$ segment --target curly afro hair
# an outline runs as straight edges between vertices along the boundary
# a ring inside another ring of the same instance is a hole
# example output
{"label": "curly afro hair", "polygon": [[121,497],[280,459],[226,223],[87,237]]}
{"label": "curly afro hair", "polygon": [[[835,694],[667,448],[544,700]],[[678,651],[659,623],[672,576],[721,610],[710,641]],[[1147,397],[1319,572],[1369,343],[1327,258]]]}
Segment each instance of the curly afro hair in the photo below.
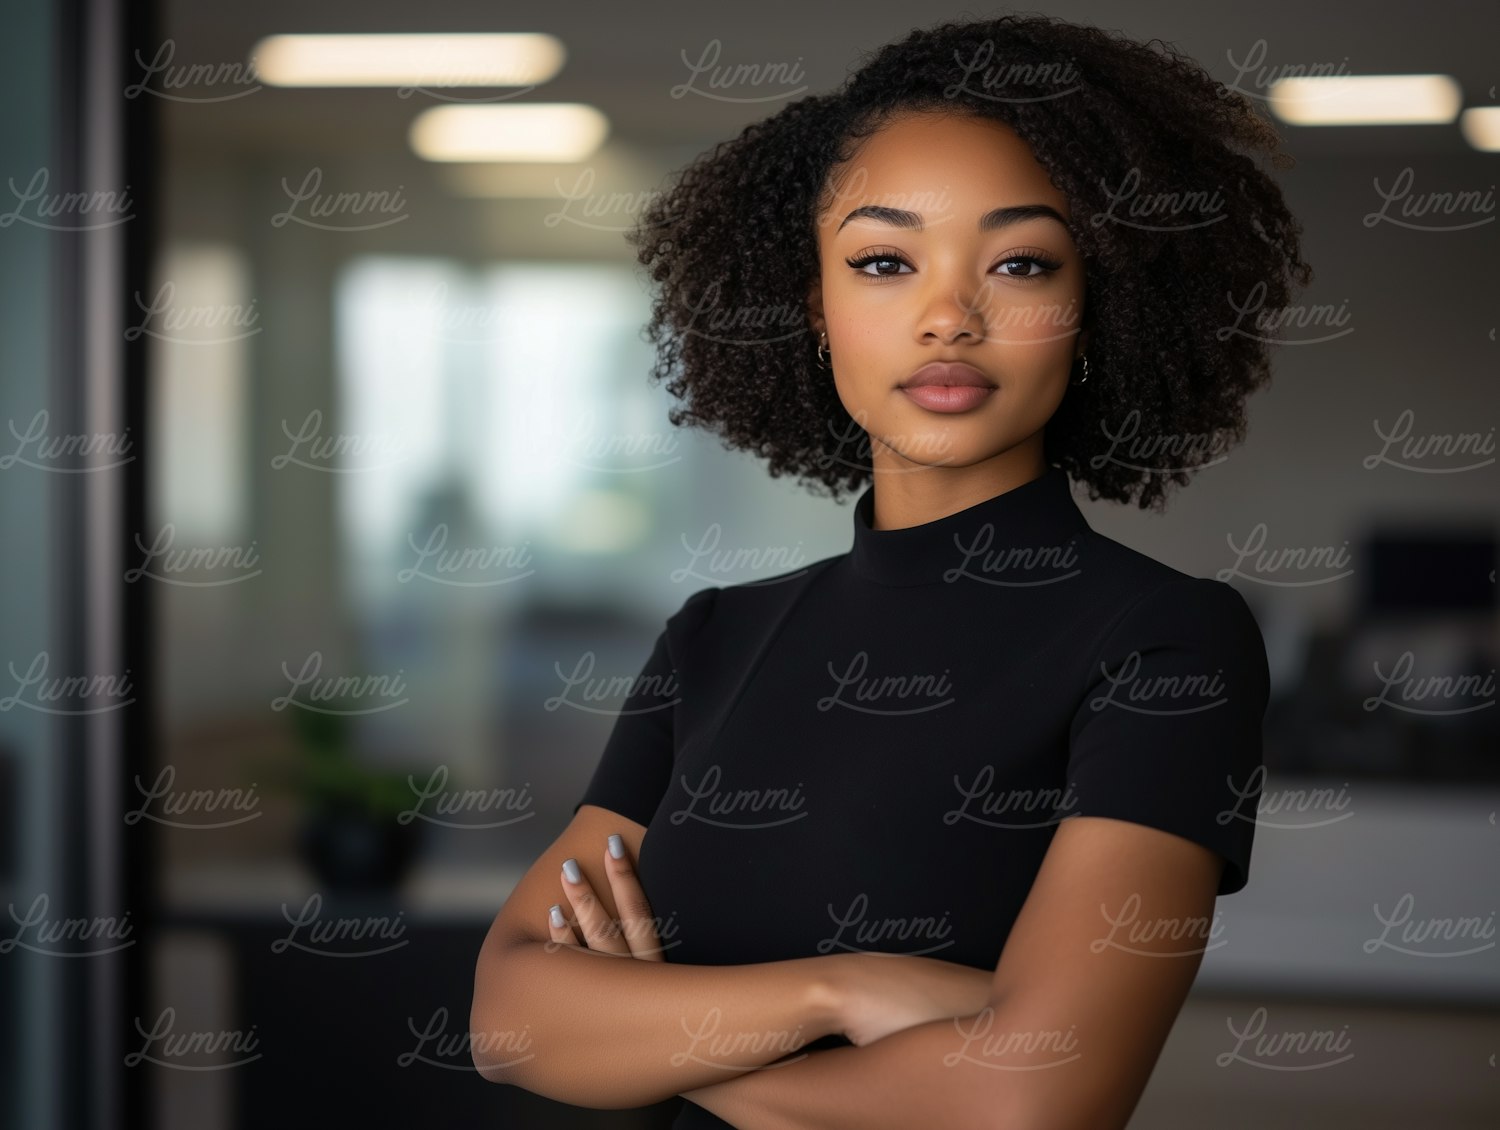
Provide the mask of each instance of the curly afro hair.
{"label": "curly afro hair", "polygon": [[[1228,327],[1230,305],[1254,298],[1265,311],[1281,310],[1312,272],[1300,256],[1300,227],[1256,156],[1266,152],[1277,169],[1291,166],[1275,130],[1244,96],[1213,79],[1200,64],[1157,39],[1144,44],[1104,30],[1031,13],[921,28],[875,52],[834,92],[800,98],[698,157],[645,209],[627,237],[655,286],[647,337],[657,348],[651,380],[670,378],[671,424],[699,426],[768,461],[771,477],[793,474],[814,493],[840,497],[872,479],[867,438],[844,408],[827,369],[819,366],[806,300],[820,269],[815,220],[830,192],[831,173],[894,113],[934,109],[998,120],[1018,133],[1071,205],[1070,231],[1084,263],[1090,380],[1070,387],[1044,431],[1045,460],[1087,486],[1089,496],[1162,509],[1167,489],[1245,438],[1245,398],[1269,379],[1268,342]],[[1106,221],[1130,177],[1169,198],[1220,194],[1223,221],[1178,226]],[[1109,455],[1123,430],[1146,440],[1124,460]],[[848,456],[851,434],[864,440],[859,458]],[[1002,59],[975,80],[973,63]]]}

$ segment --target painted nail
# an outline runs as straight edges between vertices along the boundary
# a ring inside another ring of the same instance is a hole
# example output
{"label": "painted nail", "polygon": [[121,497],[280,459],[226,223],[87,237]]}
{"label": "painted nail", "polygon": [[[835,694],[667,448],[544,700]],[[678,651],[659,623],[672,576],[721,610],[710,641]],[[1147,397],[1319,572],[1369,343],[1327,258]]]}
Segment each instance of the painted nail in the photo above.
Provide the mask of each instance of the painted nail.
{"label": "painted nail", "polygon": [[611,856],[616,859],[623,858],[625,853],[622,838],[619,834],[613,834],[608,837],[608,849]]}
{"label": "painted nail", "polygon": [[550,909],[550,918],[552,926],[558,928],[562,928],[566,926],[566,922],[558,905],[553,905]]}
{"label": "painted nail", "polygon": [[564,861],[562,869],[565,877],[570,883],[577,884],[581,882],[581,874],[575,859],[570,858]]}

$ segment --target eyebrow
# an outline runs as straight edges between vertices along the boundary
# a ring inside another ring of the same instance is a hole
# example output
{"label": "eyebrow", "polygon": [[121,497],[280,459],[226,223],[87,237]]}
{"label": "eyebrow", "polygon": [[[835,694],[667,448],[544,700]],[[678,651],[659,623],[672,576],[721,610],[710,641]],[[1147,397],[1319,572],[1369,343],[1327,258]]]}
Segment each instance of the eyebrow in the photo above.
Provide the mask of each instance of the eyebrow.
{"label": "eyebrow", "polygon": [[[1036,203],[992,209],[980,218],[978,228],[982,233],[995,230],[1027,220],[1040,217],[1049,217],[1066,226],[1067,222],[1061,214],[1048,205]],[[923,218],[918,212],[878,205],[865,205],[852,210],[839,225],[839,231],[854,219],[864,217],[897,227],[917,231],[924,230]]]}

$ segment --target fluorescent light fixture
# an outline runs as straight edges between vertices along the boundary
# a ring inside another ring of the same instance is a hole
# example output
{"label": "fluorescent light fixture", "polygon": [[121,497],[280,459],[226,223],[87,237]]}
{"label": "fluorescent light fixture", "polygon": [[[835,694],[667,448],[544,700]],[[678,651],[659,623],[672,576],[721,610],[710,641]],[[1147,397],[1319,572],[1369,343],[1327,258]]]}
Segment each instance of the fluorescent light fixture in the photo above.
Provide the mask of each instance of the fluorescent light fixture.
{"label": "fluorescent light fixture", "polygon": [[1467,142],[1477,150],[1494,152],[1500,150],[1500,106],[1488,106],[1471,108],[1464,111],[1460,119],[1460,129]]}
{"label": "fluorescent light fixture", "polygon": [[528,86],[547,81],[559,72],[566,56],[561,40],[544,33],[411,34],[277,35],[260,40],[252,51],[252,61],[261,80],[269,85],[287,87],[383,87]]}
{"label": "fluorescent light fixture", "polygon": [[1451,76],[1434,74],[1404,75],[1324,76],[1286,78],[1271,84],[1266,98],[1274,113],[1285,122],[1300,125],[1373,125],[1450,123],[1457,117],[1461,102],[1460,86]]}
{"label": "fluorescent light fixture", "polygon": [[590,156],[609,133],[608,119],[591,105],[572,103],[513,103],[505,105],[439,106],[425,110],[411,123],[410,142],[416,154],[430,161],[533,161],[576,162]]}

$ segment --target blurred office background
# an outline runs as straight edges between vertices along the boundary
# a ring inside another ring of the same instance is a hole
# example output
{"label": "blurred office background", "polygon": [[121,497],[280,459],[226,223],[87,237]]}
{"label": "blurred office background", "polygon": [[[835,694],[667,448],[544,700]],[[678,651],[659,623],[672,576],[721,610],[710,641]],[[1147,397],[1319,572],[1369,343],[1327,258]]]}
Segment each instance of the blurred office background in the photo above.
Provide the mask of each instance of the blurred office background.
{"label": "blurred office background", "polygon": [[[517,1126],[655,1125],[671,1111],[579,1111],[478,1080],[465,1045],[472,960],[515,879],[569,819],[621,701],[588,693],[635,673],[662,621],[697,587],[754,580],[848,548],[851,511],[767,477],[758,461],[667,423],[668,394],[648,382],[647,293],[622,234],[668,172],[791,98],[835,86],[863,52],[960,6],[794,4],[366,2],[219,4],[33,1],[6,4],[0,47],[0,214],[0,530],[5,582],[0,588],[0,889],[11,912],[0,954],[0,1122],[12,1127],[237,1127],[418,1121]],[[1266,637],[1274,683],[1251,885],[1220,905],[1226,944],[1212,948],[1133,1124],[1143,1127],[1492,1127],[1500,1123],[1500,767],[1496,705],[1497,315],[1494,110],[1494,55],[1500,12],[1481,2],[1425,4],[1418,36],[1397,3],[1198,5],[1049,3],[1046,11],[1171,42],[1268,107],[1272,80],[1304,73],[1451,75],[1456,102],[1432,124],[1283,125],[1296,168],[1280,173],[1318,278],[1282,327],[1274,381],[1253,403],[1249,439],[1156,516],[1079,499],[1094,527],[1192,574],[1229,580],[1249,600]],[[507,74],[517,84],[275,85],[267,70],[297,63],[277,34],[545,32],[535,74]],[[430,160],[442,110],[538,103],[592,107],[577,123],[543,123],[540,138],[578,150],[509,160]],[[1310,1045],[1293,1071],[1265,1069],[1251,1049],[1276,1037]]]}

